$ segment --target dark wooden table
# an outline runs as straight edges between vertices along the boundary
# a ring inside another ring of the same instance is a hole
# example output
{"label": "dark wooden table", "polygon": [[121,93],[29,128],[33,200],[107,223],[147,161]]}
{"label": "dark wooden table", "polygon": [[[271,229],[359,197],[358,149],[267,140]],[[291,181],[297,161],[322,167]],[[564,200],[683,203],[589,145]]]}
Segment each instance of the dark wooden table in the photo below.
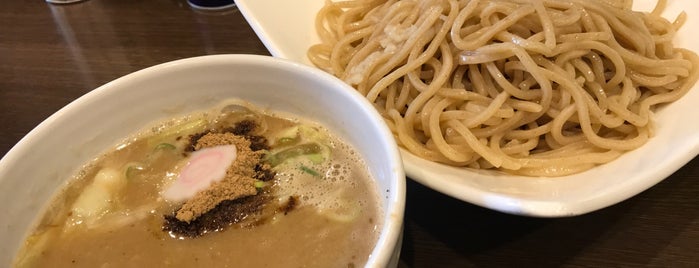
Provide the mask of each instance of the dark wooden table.
{"label": "dark wooden table", "polygon": [[[184,0],[91,0],[77,4],[62,6],[49,5],[40,0],[26,1],[9,0],[0,5],[0,156],[4,154],[37,124],[68,103],[104,83],[139,69],[180,58],[211,54],[234,53],[269,54],[265,48],[236,9],[225,12],[205,13],[192,10]],[[585,215],[570,218],[550,219],[529,218],[504,214],[477,207],[440,194],[409,180],[404,238],[400,267],[508,267],[512,266],[551,267],[622,267],[635,266],[672,267],[699,267],[699,159],[695,159],[670,177],[654,187],[622,203]]]}

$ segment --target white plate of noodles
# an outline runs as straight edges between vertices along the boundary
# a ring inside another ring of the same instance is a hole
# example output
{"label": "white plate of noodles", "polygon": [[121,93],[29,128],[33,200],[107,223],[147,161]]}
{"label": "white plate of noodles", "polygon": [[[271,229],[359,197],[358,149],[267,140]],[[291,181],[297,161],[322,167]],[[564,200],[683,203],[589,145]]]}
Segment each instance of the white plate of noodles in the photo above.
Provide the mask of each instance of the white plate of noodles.
{"label": "white plate of noodles", "polygon": [[[336,75],[362,92],[384,116],[401,146],[408,177],[435,190],[470,203],[512,214],[545,217],[557,217],[579,215],[610,206],[637,194],[663,180],[699,154],[699,125],[694,118],[699,112],[699,91],[692,81],[697,77],[695,54],[672,49],[677,47],[699,52],[699,39],[690,35],[699,28],[699,1],[668,0],[660,15],[669,22],[663,22],[651,13],[656,5],[654,0],[632,1],[632,10],[645,12],[630,15],[584,0],[556,1],[462,1],[461,7],[456,1],[398,1],[370,12],[360,11],[368,4],[382,5],[384,1],[347,1],[339,8],[326,8],[328,36],[321,41],[315,27],[316,16],[326,0],[237,0],[238,7],[272,54],[321,68]],[[683,26],[672,37],[673,23],[683,10],[686,14]],[[358,19],[350,14],[369,14]],[[337,23],[348,23],[343,27],[332,27]],[[622,10],[625,1],[618,1]]]}

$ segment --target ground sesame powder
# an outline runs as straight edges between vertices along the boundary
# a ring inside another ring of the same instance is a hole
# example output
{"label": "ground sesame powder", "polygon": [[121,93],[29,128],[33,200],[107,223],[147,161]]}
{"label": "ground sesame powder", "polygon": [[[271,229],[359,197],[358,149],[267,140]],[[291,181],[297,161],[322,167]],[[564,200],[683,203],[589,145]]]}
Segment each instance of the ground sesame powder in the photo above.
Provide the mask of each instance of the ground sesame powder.
{"label": "ground sesame powder", "polygon": [[235,145],[237,149],[237,157],[229,168],[227,169],[225,177],[220,181],[214,183],[208,188],[198,193],[192,198],[184,203],[182,207],[176,212],[176,218],[181,221],[188,223],[217,206],[220,203],[227,200],[233,200],[257,194],[257,190],[254,186],[256,174],[255,166],[260,162],[262,151],[252,151],[250,148],[250,141],[244,137],[235,135],[231,133],[208,133],[197,140],[194,150],[198,150],[204,148],[225,145]]}

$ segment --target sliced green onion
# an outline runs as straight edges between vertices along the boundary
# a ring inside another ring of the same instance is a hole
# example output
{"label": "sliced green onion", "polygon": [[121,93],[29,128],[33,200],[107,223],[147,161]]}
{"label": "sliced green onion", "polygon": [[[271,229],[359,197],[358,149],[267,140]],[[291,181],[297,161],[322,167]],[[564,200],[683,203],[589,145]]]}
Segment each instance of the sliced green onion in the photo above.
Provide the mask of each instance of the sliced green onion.
{"label": "sliced green onion", "polygon": [[324,144],[328,143],[327,142],[327,136],[318,129],[314,127],[307,125],[300,125],[299,128],[299,134],[306,140],[317,142]]}
{"label": "sliced green onion", "polygon": [[325,157],[320,153],[316,154],[312,154],[306,155],[307,158],[315,164],[319,164],[325,161]]}
{"label": "sliced green onion", "polygon": [[266,160],[272,167],[276,166],[291,158],[303,155],[317,154],[322,153],[323,149],[320,144],[314,143],[306,143],[308,144],[303,144],[288,148],[274,154],[270,155]]}
{"label": "sliced green onion", "polygon": [[321,177],[321,175],[315,170],[306,166],[302,165],[301,164],[299,168],[306,173],[307,173],[316,177]]}
{"label": "sliced green onion", "polygon": [[175,150],[177,147],[175,145],[168,143],[160,143],[153,149],[156,150]]}
{"label": "sliced green onion", "polygon": [[131,162],[124,165],[126,166],[125,173],[124,173],[126,178],[129,179],[131,179],[136,176],[137,173],[145,169],[143,165],[143,164],[136,162]]}
{"label": "sliced green onion", "polygon": [[263,188],[266,184],[265,182],[260,180],[256,180],[254,183],[254,187],[257,188]]}
{"label": "sliced green onion", "polygon": [[274,140],[276,142],[272,145],[275,147],[283,147],[292,145],[298,143],[301,139],[299,135],[299,133],[298,126],[292,126],[294,127],[287,128],[280,131],[274,136],[276,136]]}
{"label": "sliced green onion", "polygon": [[301,140],[299,136],[297,136],[292,138],[290,137],[283,137],[277,140],[274,146],[277,147],[282,147],[289,146],[293,145],[297,143]]}

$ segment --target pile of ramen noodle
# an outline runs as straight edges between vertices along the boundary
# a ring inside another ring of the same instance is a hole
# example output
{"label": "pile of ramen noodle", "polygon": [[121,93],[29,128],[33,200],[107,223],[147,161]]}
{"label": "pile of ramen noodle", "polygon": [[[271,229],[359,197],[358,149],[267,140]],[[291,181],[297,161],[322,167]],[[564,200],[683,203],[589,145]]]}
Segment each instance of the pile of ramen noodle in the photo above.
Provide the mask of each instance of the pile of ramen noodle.
{"label": "pile of ramen noodle", "polygon": [[309,48],[308,57],[317,66],[342,79],[368,98],[382,114],[402,147],[422,158],[450,165],[484,169],[495,169],[511,173],[534,176],[559,176],[576,173],[613,160],[623,153],[639,147],[653,136],[653,111],[660,105],[677,100],[689,91],[699,76],[697,72],[698,57],[694,52],[673,46],[672,39],[687,18],[683,12],[672,22],[660,16],[667,2],[661,0],[651,12],[632,11],[632,1],[595,0],[525,1],[520,0],[468,1],[444,0],[349,0],[326,3],[316,17],[316,27],[322,42]]}

